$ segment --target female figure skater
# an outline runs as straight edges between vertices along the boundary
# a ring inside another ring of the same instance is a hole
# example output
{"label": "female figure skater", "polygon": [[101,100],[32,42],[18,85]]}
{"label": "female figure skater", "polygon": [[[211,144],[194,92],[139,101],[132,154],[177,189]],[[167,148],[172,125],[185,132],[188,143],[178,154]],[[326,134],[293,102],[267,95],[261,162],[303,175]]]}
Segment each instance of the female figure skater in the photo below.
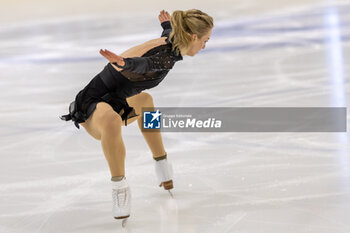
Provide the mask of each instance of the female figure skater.
{"label": "female figure skater", "polygon": [[[113,207],[112,212],[115,219],[127,219],[130,215],[130,204],[131,198],[130,189],[125,176],[124,160],[126,152],[121,133],[121,127],[137,120],[140,130],[142,130],[142,107],[154,107],[151,95],[142,91],[156,86],[162,81],[177,61],[182,60],[184,55],[194,56],[200,50],[205,48],[205,44],[209,39],[213,26],[213,18],[202,11],[195,9],[184,11],[174,11],[170,18],[169,13],[163,10],[158,17],[163,30],[160,38],[154,39],[131,48],[119,56],[107,50],[100,50],[100,54],[110,61],[101,72],[91,80],[89,84],[77,94],[75,101],[69,105],[69,114],[61,117],[64,121],[72,120],[78,128],[81,124],[89,134],[96,139],[101,141],[103,151],[111,173]],[[172,168],[167,159],[167,155],[164,148],[160,131],[155,132],[141,132],[153,154],[156,173],[160,186],[167,190],[173,189]]]}

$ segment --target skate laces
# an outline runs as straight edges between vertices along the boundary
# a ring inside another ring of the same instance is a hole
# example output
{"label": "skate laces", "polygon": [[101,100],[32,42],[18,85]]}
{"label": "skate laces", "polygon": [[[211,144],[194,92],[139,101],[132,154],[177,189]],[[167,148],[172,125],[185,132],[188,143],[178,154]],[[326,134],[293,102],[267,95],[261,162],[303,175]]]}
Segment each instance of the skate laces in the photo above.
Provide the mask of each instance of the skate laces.
{"label": "skate laces", "polygon": [[125,206],[127,201],[127,188],[122,188],[120,189],[113,189],[113,197],[114,203],[116,203],[118,207]]}

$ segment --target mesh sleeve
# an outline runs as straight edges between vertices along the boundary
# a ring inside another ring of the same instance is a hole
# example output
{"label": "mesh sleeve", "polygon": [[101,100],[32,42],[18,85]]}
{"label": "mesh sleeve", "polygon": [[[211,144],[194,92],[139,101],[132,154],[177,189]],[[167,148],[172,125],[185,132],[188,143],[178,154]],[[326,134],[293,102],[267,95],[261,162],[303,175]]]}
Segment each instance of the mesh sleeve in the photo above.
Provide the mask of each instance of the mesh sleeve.
{"label": "mesh sleeve", "polygon": [[175,62],[174,57],[170,55],[165,53],[162,54],[158,53],[158,54],[148,57],[140,57],[124,58],[125,65],[123,66],[119,66],[118,64],[114,63],[116,66],[125,70],[131,71],[137,73],[145,73],[153,71],[169,70],[173,67]]}
{"label": "mesh sleeve", "polygon": [[171,26],[170,21],[166,21],[162,23],[161,22],[162,29],[163,27],[163,33],[162,31],[161,37],[169,37],[170,33],[172,29]]}

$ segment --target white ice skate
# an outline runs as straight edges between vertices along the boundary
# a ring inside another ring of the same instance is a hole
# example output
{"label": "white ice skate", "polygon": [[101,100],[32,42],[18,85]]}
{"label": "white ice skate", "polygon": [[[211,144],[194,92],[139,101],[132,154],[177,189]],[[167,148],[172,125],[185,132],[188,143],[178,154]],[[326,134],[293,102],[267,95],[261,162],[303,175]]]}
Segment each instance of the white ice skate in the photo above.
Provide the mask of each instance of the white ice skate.
{"label": "white ice skate", "polygon": [[126,220],[130,215],[131,207],[131,194],[130,189],[125,177],[120,181],[111,181],[112,185],[112,191],[113,207],[112,212],[115,219],[123,219],[123,227],[125,226]]}
{"label": "white ice skate", "polygon": [[170,189],[173,189],[173,173],[172,164],[166,159],[161,159],[163,160],[155,161],[155,170],[157,177],[158,182],[160,187],[163,186],[164,189],[169,191],[170,195],[173,197],[172,192],[171,194]]}

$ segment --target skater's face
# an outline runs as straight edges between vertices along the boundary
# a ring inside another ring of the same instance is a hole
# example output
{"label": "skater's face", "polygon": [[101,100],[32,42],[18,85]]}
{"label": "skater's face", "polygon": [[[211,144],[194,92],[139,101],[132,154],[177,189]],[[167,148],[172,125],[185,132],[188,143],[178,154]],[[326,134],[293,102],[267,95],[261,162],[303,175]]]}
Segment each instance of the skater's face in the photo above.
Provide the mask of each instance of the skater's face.
{"label": "skater's face", "polygon": [[210,29],[202,38],[198,38],[197,34],[193,34],[192,37],[192,41],[189,47],[188,48],[186,55],[193,56],[197,54],[200,50],[205,48],[206,44],[210,38],[212,31],[212,29]]}

